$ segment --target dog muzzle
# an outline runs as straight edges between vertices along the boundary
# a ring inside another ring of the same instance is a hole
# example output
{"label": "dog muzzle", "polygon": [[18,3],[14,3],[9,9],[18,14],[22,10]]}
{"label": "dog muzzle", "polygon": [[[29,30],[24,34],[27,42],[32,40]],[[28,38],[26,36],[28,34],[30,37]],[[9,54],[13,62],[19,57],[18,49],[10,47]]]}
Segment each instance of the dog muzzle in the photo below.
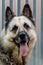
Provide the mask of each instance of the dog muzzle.
{"label": "dog muzzle", "polygon": [[28,34],[24,31],[20,32],[18,34],[14,39],[13,37],[13,40],[20,49],[20,53],[22,56],[26,56],[28,52],[28,44],[30,40],[30,38]]}

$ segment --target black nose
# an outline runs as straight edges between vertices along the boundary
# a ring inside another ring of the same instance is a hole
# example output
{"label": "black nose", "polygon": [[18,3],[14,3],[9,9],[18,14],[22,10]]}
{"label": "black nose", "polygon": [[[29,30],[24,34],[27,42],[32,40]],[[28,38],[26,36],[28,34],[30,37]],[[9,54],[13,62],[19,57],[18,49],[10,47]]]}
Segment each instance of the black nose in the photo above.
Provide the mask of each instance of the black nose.
{"label": "black nose", "polygon": [[21,40],[25,39],[26,33],[22,31],[23,32],[19,32],[19,35],[20,39],[23,39]]}
{"label": "black nose", "polygon": [[24,31],[20,32],[19,31],[19,35],[20,41],[21,43],[25,43],[26,42],[30,39],[28,34]]}

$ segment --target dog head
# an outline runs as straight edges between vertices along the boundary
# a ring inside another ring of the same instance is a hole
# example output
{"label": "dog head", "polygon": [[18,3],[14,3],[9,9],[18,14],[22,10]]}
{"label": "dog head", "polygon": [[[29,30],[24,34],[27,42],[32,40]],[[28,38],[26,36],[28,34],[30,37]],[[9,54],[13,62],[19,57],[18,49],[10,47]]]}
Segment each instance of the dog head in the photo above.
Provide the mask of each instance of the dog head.
{"label": "dog head", "polygon": [[[33,29],[31,25],[33,24],[31,20],[32,19],[27,18],[27,15],[23,14],[22,16],[15,16],[14,14],[9,7],[7,7],[6,12],[6,20],[5,27],[6,35],[4,37],[4,41],[3,45],[6,50],[15,50],[13,49],[17,46],[20,50],[20,54],[23,56],[25,56],[27,54],[30,43],[28,43],[32,40],[30,39],[36,39],[35,31]],[[24,15],[25,15],[25,16],[24,17]]]}

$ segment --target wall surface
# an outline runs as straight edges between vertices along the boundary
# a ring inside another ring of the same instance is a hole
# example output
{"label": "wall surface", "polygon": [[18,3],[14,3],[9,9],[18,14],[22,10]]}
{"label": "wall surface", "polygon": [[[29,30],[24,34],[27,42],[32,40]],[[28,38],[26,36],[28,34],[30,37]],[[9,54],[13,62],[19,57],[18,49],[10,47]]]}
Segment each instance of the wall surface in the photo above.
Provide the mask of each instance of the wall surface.
{"label": "wall surface", "polygon": [[33,15],[35,19],[36,26],[37,38],[37,42],[33,50],[33,52],[30,59],[29,58],[29,63],[28,61],[27,65],[42,65],[43,63],[43,0],[0,0],[0,33],[2,29],[3,29],[5,20],[5,10],[7,6],[10,6],[14,13],[19,16],[22,11],[24,4],[28,3],[28,5],[29,3],[32,10],[33,14]]}
{"label": "wall surface", "polygon": [[41,0],[41,61],[42,61],[41,65],[43,65],[43,0]]}

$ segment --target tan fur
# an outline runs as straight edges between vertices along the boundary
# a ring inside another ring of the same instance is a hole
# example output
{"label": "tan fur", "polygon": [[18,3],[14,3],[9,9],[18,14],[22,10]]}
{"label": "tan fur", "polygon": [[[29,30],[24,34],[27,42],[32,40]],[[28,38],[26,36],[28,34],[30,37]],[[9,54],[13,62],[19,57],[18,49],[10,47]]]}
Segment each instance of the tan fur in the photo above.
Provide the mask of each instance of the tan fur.
{"label": "tan fur", "polygon": [[[27,32],[27,33],[30,37],[30,41],[28,45],[28,52],[27,56],[24,57],[24,60],[26,63],[29,58],[31,54],[32,50],[34,47],[36,40],[36,35],[35,31],[32,27],[31,25],[32,25],[31,21],[26,18],[27,17],[21,16],[19,17],[14,17],[14,18],[11,22],[9,26],[8,30],[7,28],[7,33],[6,34],[3,38],[2,42],[2,46],[3,46],[5,50],[9,52],[12,51],[12,56],[15,62],[19,64],[22,64],[23,60],[22,62],[22,55],[21,57],[19,49],[12,41],[12,37],[16,37],[18,33],[19,32],[23,31]],[[12,29],[13,25],[17,25],[18,27],[18,29],[16,33],[13,32],[9,30],[10,29]],[[26,30],[23,26],[24,23],[27,23],[31,28],[28,30]],[[30,21],[30,25],[29,23]]]}

